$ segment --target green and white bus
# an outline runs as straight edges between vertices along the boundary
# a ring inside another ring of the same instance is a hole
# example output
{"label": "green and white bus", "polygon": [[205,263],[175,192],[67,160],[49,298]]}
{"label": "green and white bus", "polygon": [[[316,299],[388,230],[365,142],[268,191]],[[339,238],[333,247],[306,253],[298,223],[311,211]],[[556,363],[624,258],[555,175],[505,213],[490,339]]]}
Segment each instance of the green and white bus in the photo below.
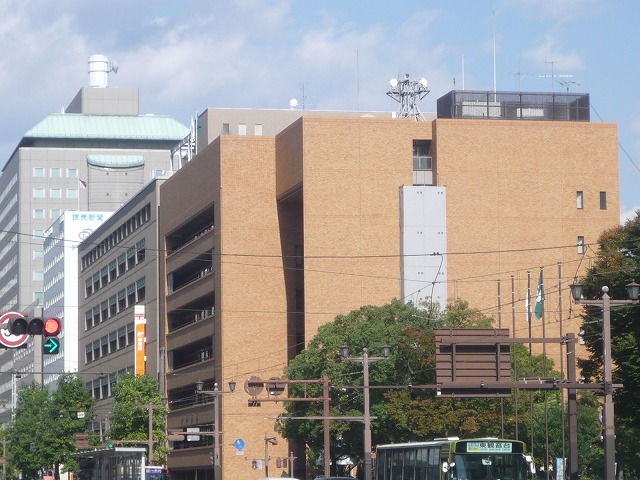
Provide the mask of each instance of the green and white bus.
{"label": "green and white bus", "polygon": [[431,441],[382,445],[377,446],[375,462],[376,480],[527,480],[534,470],[531,457],[526,455],[524,441],[490,438],[467,439],[463,440],[455,437]]}

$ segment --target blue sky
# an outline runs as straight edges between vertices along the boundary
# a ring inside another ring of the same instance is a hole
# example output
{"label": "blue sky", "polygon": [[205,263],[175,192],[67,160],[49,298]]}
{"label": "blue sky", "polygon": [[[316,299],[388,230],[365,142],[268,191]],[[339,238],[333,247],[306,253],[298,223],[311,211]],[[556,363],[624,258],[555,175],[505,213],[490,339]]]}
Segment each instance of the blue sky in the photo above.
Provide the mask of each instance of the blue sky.
{"label": "blue sky", "polygon": [[[6,161],[23,134],[47,115],[67,106],[80,88],[88,83],[87,60],[91,54],[103,54],[120,64],[118,73],[109,75],[110,86],[139,87],[142,113],[167,114],[188,125],[191,116],[209,107],[287,108],[292,97],[310,109],[396,110],[396,103],[385,95],[390,77],[407,74],[428,79],[431,93],[418,105],[423,112],[434,111],[437,98],[455,87],[477,90],[494,90],[494,37],[495,41],[495,80],[498,91],[569,91],[590,94],[592,120],[618,123],[620,171],[602,175],[620,175],[622,218],[640,208],[640,71],[637,47],[640,43],[640,2],[636,0],[407,0],[400,2],[373,0],[110,0],[98,3],[73,0],[3,0],[0,6],[0,94],[5,114],[0,117],[0,162]],[[552,64],[555,75],[566,84],[551,83]]]}

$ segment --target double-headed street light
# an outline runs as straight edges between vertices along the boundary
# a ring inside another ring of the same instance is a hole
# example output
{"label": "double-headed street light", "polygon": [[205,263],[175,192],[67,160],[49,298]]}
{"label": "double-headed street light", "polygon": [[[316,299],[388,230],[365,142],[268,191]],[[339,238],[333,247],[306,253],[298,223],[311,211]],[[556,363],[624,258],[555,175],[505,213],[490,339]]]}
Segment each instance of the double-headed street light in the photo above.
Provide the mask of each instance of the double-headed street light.
{"label": "double-headed street light", "polygon": [[612,306],[621,306],[639,303],[640,285],[632,282],[626,286],[629,300],[612,300],[608,294],[609,289],[606,285],[602,287],[602,296],[600,300],[584,300],[582,296],[583,286],[576,282],[570,286],[573,299],[576,304],[595,306],[601,307],[603,314],[603,377],[604,399],[603,416],[604,438],[605,468],[605,480],[614,480],[616,471],[615,464],[615,439],[613,394],[612,371],[611,343],[610,320],[610,311]]}
{"label": "double-headed street light", "polygon": [[229,387],[229,391],[223,391],[218,389],[218,384],[215,382],[213,390],[203,390],[204,382],[200,381],[196,382],[196,393],[199,394],[209,395],[214,397],[214,456],[214,475],[213,480],[221,480],[221,451],[219,422],[220,418],[219,413],[219,398],[222,394],[235,392],[236,382],[232,380],[228,382]]}
{"label": "double-headed street light", "polygon": [[363,363],[363,379],[364,401],[364,480],[372,480],[372,450],[371,427],[370,402],[369,391],[369,363],[388,359],[390,352],[390,347],[386,345],[382,347],[382,357],[369,357],[367,348],[363,348],[363,353],[361,357],[349,357],[349,347],[345,345],[341,347],[341,356],[343,360],[358,362]]}
{"label": "double-headed street light", "polygon": [[149,465],[153,465],[154,461],[153,456],[153,447],[154,443],[153,436],[153,409],[166,408],[167,402],[167,398],[163,397],[161,400],[162,404],[160,405],[154,405],[150,399],[148,404],[140,404],[140,399],[136,396],[133,400],[136,407],[146,408],[148,411],[148,459]]}

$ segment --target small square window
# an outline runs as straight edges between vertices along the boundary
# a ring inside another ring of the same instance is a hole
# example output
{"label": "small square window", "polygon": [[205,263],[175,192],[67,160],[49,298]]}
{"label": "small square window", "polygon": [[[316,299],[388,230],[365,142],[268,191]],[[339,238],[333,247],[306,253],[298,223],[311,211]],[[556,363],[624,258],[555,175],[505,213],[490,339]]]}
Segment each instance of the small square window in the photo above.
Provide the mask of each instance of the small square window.
{"label": "small square window", "polygon": [[78,169],[76,168],[67,168],[67,177],[70,178],[78,178]]}
{"label": "small square window", "polygon": [[43,188],[34,188],[33,191],[33,198],[45,198],[45,189]]}
{"label": "small square window", "polygon": [[55,167],[50,169],[50,176],[53,177],[61,177],[62,175],[62,169],[58,167]]}
{"label": "small square window", "polygon": [[45,171],[44,167],[34,167],[33,172],[33,176],[36,177],[44,177],[45,175]]}
{"label": "small square window", "polygon": [[51,188],[50,191],[50,198],[61,198],[62,196],[62,190],[59,188]]}
{"label": "small square window", "polygon": [[78,198],[78,189],[76,188],[68,188],[66,191],[66,196],[67,198],[76,199]]}
{"label": "small square window", "polygon": [[34,230],[33,231],[33,236],[39,238],[43,238],[44,236],[44,230],[36,229]]}
{"label": "small square window", "polygon": [[41,208],[38,208],[33,210],[33,218],[36,219],[41,219],[45,218],[45,210]]}
{"label": "small square window", "polygon": [[53,219],[58,219],[62,214],[62,210],[58,209],[51,209],[50,212],[50,218]]}

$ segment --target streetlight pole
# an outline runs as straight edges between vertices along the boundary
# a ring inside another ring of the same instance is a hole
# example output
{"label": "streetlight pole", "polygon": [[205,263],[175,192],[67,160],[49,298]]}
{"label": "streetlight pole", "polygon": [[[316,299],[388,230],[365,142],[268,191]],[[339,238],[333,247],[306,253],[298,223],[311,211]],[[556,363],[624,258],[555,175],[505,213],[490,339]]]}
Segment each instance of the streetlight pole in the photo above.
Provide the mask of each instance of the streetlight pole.
{"label": "streetlight pole", "polygon": [[229,391],[222,391],[218,389],[218,384],[214,383],[214,389],[210,391],[203,390],[204,382],[200,381],[196,382],[196,393],[199,394],[209,395],[214,397],[214,454],[213,458],[214,474],[213,480],[221,480],[221,461],[220,428],[219,421],[220,417],[219,412],[219,396],[226,393],[232,393],[235,389],[237,383],[233,380],[229,382]]}
{"label": "streetlight pole", "polygon": [[359,362],[363,363],[364,414],[363,418],[364,424],[364,480],[372,480],[373,475],[372,462],[372,447],[371,424],[370,406],[369,383],[369,362],[385,360],[389,357],[390,351],[390,347],[386,345],[382,347],[382,357],[369,357],[367,348],[363,348],[363,355],[360,357],[349,357],[349,347],[345,345],[341,349],[341,356],[343,360]]}
{"label": "streetlight pole", "polygon": [[637,304],[640,291],[640,285],[632,282],[626,286],[630,300],[612,300],[608,294],[609,289],[606,285],[602,287],[602,296],[600,300],[582,300],[582,285],[576,282],[570,286],[573,299],[576,304],[599,306],[603,312],[603,381],[604,395],[603,416],[605,467],[605,480],[614,480],[616,475],[615,444],[614,406],[612,397],[613,393],[610,319],[611,306],[619,306]]}
{"label": "streetlight pole", "polygon": [[153,456],[153,447],[154,443],[153,436],[153,414],[154,408],[164,408],[166,405],[166,398],[162,398],[162,405],[154,405],[151,399],[147,405],[139,405],[140,399],[136,397],[134,400],[134,405],[137,407],[147,408],[148,412],[148,459],[149,465],[153,465],[154,461]]}

